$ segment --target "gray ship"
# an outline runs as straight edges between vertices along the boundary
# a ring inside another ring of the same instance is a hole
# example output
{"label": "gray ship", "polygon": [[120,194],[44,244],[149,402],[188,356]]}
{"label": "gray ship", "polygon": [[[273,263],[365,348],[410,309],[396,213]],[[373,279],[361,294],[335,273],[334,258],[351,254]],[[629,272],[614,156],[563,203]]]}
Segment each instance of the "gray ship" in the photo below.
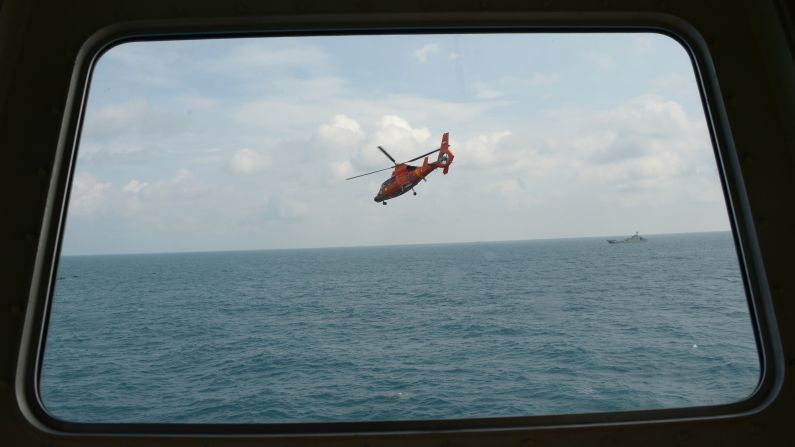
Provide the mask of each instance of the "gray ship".
{"label": "gray ship", "polygon": [[607,242],[611,244],[628,243],[647,242],[647,239],[643,237],[639,236],[638,232],[636,232],[633,236],[626,238],[622,240],[607,240]]}

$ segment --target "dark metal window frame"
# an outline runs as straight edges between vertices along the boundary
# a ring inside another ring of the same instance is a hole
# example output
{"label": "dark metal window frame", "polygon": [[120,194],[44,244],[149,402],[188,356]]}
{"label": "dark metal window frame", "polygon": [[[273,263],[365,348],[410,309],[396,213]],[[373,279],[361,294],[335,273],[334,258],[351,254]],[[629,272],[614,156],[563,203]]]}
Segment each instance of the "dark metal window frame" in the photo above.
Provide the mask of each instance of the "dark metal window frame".
{"label": "dark metal window frame", "polygon": [[[121,23],[104,28],[87,39],[78,55],[71,82],[58,145],[32,281],[16,374],[15,395],[20,410],[29,423],[43,431],[58,435],[81,434],[256,436],[380,434],[409,434],[436,432],[527,430],[585,426],[665,422],[673,420],[697,420],[738,417],[762,411],[775,399],[782,385],[784,362],[770,295],[748,201],[714,68],[705,40],[693,26],[676,16],[658,13],[467,13],[440,14],[421,14],[294,16],[207,20],[171,20]],[[61,240],[88,91],[94,66],[99,57],[114,46],[131,41],[283,36],[485,33],[657,33],[669,36],[681,44],[690,57],[699,87],[726,202],[760,356],[760,381],[752,395],[741,401],[729,404],[670,409],[543,416],[466,419],[368,422],[241,424],[78,423],[58,419],[46,410],[39,393],[40,372],[61,245]]]}

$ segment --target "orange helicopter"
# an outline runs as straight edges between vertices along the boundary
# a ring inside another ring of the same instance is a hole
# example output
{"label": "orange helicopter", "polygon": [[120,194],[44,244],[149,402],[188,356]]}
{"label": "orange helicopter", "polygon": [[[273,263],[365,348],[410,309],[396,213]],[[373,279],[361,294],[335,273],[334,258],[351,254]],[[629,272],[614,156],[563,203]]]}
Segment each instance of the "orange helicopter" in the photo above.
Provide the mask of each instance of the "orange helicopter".
{"label": "orange helicopter", "polygon": [[[374,199],[375,202],[382,202],[384,206],[388,203],[385,201],[399,196],[410,190],[417,196],[414,186],[437,168],[443,168],[443,174],[447,175],[450,165],[454,158],[454,154],[449,150],[448,137],[449,133],[444,133],[442,139],[440,148],[414,158],[405,162],[398,164],[395,160],[382,146],[377,147],[394,163],[394,167],[390,167],[351,177],[345,180],[350,180],[390,169],[394,169],[391,177],[383,183]],[[413,166],[406,164],[424,157],[423,166]],[[427,156],[439,151],[437,160],[429,163]]]}

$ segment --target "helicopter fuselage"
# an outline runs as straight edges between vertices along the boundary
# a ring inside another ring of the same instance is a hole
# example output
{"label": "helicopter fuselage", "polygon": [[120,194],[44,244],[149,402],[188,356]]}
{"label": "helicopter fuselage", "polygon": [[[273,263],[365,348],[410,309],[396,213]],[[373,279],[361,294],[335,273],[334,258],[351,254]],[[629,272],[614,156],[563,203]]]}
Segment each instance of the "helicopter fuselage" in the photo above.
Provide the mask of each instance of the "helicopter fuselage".
{"label": "helicopter fuselage", "polygon": [[[382,147],[378,145],[378,149],[395,165],[391,177],[383,182],[374,200],[386,204],[386,200],[397,197],[414,188],[414,186],[437,168],[442,168],[443,174],[447,174],[455,155],[450,151],[449,138],[449,133],[443,133],[441,144],[439,148],[401,163],[397,163],[393,157]],[[385,168],[347,178],[349,180],[388,170],[390,168]],[[408,163],[424,158],[422,166],[413,166]],[[438,156],[435,161],[429,162],[428,156],[438,151]]]}
{"label": "helicopter fuselage", "polygon": [[437,162],[428,163],[427,156],[422,166],[415,166],[404,164],[397,164],[390,178],[383,182],[377,194],[373,201],[380,202],[397,197],[412,189],[420,181],[440,166]]}

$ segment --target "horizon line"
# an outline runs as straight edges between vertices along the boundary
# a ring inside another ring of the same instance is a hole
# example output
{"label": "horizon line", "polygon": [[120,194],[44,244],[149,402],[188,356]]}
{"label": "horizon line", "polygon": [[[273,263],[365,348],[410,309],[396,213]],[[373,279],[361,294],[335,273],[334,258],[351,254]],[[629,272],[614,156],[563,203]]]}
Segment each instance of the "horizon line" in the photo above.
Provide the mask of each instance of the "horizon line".
{"label": "horizon line", "polygon": [[[613,237],[617,235],[600,235],[598,236],[573,236],[527,239],[488,240],[470,241],[436,242],[385,244],[363,245],[335,245],[311,247],[258,248],[242,249],[193,250],[177,251],[149,252],[92,253],[64,254],[60,252],[60,257],[118,256],[141,255],[199,254],[246,252],[275,251],[308,250],[339,249],[352,248],[370,248],[416,246],[453,245],[491,243],[500,243],[580,239],[592,239]],[[717,233],[724,232],[732,233],[731,229],[725,230],[711,230],[665,233],[645,233],[645,235],[659,236],[683,234]]]}

